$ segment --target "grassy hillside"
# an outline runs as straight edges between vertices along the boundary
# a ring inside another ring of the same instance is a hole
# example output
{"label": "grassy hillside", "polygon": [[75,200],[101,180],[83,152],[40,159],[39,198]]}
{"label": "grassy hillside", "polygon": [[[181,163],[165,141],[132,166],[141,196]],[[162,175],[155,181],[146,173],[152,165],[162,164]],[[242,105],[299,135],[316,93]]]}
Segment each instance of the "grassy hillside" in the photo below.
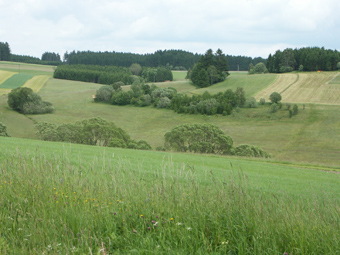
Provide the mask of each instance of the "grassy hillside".
{"label": "grassy hillside", "polygon": [[198,155],[142,151],[58,143],[0,137],[0,192],[1,196],[0,219],[0,254],[33,254],[52,253],[99,254],[105,250],[107,254],[128,254],[132,253],[155,254],[265,254],[307,254],[318,253],[331,254],[339,251],[339,213],[337,209],[339,188],[339,176],[335,173],[306,168],[302,165],[284,165],[268,162],[243,160],[227,157],[208,155]]}
{"label": "grassy hillside", "polygon": [[[211,123],[218,126],[234,139],[234,145],[245,144],[257,145],[270,153],[275,160],[300,162],[333,166],[340,165],[339,151],[340,143],[339,107],[313,104],[307,104],[304,111],[301,104],[299,114],[292,118],[288,118],[288,113],[284,105],[282,110],[275,114],[269,114],[268,106],[261,106],[255,109],[241,109],[241,112],[230,116],[212,116],[177,114],[170,110],[162,110],[151,107],[141,108],[129,106],[124,107],[93,103],[92,96],[101,85],[89,83],[50,79],[39,93],[43,99],[52,103],[56,109],[55,113],[45,115],[23,116],[7,108],[7,99],[5,95],[0,97],[0,121],[6,124],[9,132],[12,136],[28,138],[36,138],[34,122],[45,121],[57,124],[68,123],[87,118],[99,116],[109,121],[113,121],[129,133],[133,139],[143,139],[149,142],[153,148],[164,145],[163,135],[177,125],[187,123]],[[260,91],[265,87],[269,88],[281,84],[281,91],[296,81],[296,74],[274,75],[269,74],[263,75],[248,75],[244,73],[232,73],[225,82],[207,88],[211,92],[224,91],[229,88],[233,89],[239,86],[244,87],[247,94],[250,95]],[[164,87],[175,87],[180,93],[202,93],[203,89],[197,90],[189,81],[184,80],[185,72],[174,72],[175,81],[155,84]],[[329,73],[329,77],[334,77],[334,73]],[[31,65],[26,68],[33,68]]]}

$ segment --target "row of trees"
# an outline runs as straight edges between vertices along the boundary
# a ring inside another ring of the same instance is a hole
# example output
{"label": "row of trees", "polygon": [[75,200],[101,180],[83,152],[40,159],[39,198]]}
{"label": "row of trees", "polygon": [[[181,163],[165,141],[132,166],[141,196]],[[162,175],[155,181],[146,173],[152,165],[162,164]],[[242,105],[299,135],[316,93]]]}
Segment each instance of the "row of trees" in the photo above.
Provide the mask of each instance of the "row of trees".
{"label": "row of trees", "polygon": [[207,87],[219,82],[224,81],[229,74],[229,69],[227,57],[223,54],[222,50],[218,49],[215,54],[213,52],[210,48],[199,60],[197,64],[196,63],[193,69],[188,71],[187,77],[197,86],[202,88],[203,87]]}
{"label": "row of trees", "polygon": [[11,59],[11,51],[8,43],[6,41],[5,43],[1,42],[0,43],[0,61],[10,61]]}
{"label": "row of trees", "polygon": [[130,136],[122,129],[116,126],[113,122],[109,122],[99,117],[87,119],[70,124],[64,124],[57,126],[57,125],[45,122],[39,122],[36,126],[37,130],[37,134],[42,140],[49,141],[61,141],[81,144],[114,147],[137,149],[150,150],[151,146],[144,140],[136,141],[130,138]]}
{"label": "row of trees", "polygon": [[150,68],[143,68],[138,64],[133,64],[130,68],[114,66],[85,65],[62,65],[58,66],[54,73],[54,78],[61,79],[74,80],[86,82],[91,82],[103,84],[113,84],[119,82],[123,84],[131,84],[135,81],[140,82],[140,78],[137,76],[139,75],[147,82],[162,82],[168,80],[170,81],[174,79],[171,70],[164,67]]}
{"label": "row of trees", "polygon": [[[166,66],[173,70],[187,70],[195,65],[199,61],[202,56],[202,54],[193,53],[181,50],[159,50],[151,54],[140,54],[116,52],[103,52],[81,51],[74,51],[70,53],[65,52],[64,59],[65,63],[70,64],[102,65],[112,65],[129,67],[134,63],[138,63],[143,66],[155,67],[162,66]],[[250,63],[256,64],[260,62],[265,62],[266,60],[262,58],[254,58],[242,56],[235,56],[227,55],[226,57],[230,66],[229,70],[234,70],[247,71]]]}
{"label": "row of trees", "polygon": [[267,60],[267,67],[269,72],[276,73],[280,73],[289,72],[294,70],[305,71],[315,71],[319,70],[328,71],[333,71],[339,69],[338,63],[340,62],[340,53],[336,50],[325,49],[323,46],[322,48],[316,47],[305,47],[307,48],[294,49],[288,48],[282,51],[279,50],[273,55],[270,54]]}
{"label": "row of trees", "polygon": [[233,155],[255,157],[262,157],[267,158],[271,156],[268,153],[258,147],[250,145],[241,145],[235,148],[233,146],[233,141],[231,137],[226,135],[219,127],[211,124],[184,124],[176,127],[164,135],[165,140],[164,149],[167,150],[172,150],[181,152],[208,153],[228,155]]}
{"label": "row of trees", "polygon": [[230,88],[223,93],[221,92],[215,95],[211,95],[207,90],[203,95],[196,95],[190,96],[182,94],[177,94],[177,90],[171,87],[165,88],[160,88],[154,85],[151,86],[147,84],[140,84],[134,83],[129,91],[122,91],[118,83],[107,86],[103,86],[96,91],[95,102],[103,102],[115,105],[126,105],[130,104],[142,107],[152,105],[158,108],[166,108],[171,109],[178,113],[199,114],[213,115],[217,114],[230,115],[233,108],[245,106],[246,102],[245,91],[241,88],[237,88],[234,93]]}

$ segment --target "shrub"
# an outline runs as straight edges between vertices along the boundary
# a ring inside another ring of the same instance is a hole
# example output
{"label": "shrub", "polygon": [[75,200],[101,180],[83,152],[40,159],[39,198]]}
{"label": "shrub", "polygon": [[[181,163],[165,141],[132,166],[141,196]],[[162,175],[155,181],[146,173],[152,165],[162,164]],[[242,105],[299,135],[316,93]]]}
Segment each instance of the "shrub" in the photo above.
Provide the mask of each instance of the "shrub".
{"label": "shrub", "polygon": [[263,105],[265,104],[265,99],[263,98],[260,99],[260,104]]}
{"label": "shrub", "polygon": [[101,87],[96,91],[95,100],[94,98],[95,102],[105,102],[109,103],[113,94],[115,90],[113,87],[114,86],[105,85]]}
{"label": "shrub", "polygon": [[298,105],[296,104],[294,104],[293,109],[293,115],[297,115],[298,113]]}
{"label": "shrub", "polygon": [[282,97],[281,96],[278,92],[273,92],[270,96],[269,98],[272,103],[279,103],[277,102],[281,101]]}
{"label": "shrub", "polygon": [[269,158],[270,156],[269,154],[260,148],[252,145],[243,144],[236,147],[234,151],[235,155],[240,156],[252,157],[256,157]]}
{"label": "shrub", "polygon": [[168,108],[170,106],[171,102],[171,100],[167,97],[163,97],[161,98],[160,98],[157,104],[157,108]]}
{"label": "shrub", "polygon": [[7,128],[5,124],[4,126],[4,124],[0,122],[0,136],[9,137],[11,136],[7,133]]}
{"label": "shrub", "polygon": [[270,112],[273,113],[277,112],[278,110],[278,104],[274,103],[273,103],[270,108]]}
{"label": "shrub", "polygon": [[187,151],[199,153],[207,153],[226,154],[230,154],[230,150],[232,147],[233,141],[231,137],[226,135],[221,129],[214,125],[210,124],[184,124],[178,126],[174,128],[169,132],[165,133],[165,148],[172,149],[176,151],[185,152]]}
{"label": "shrub", "polygon": [[252,98],[249,98],[246,100],[245,107],[250,108],[257,108],[258,106],[255,98],[254,97],[250,97]]}
{"label": "shrub", "polygon": [[39,95],[33,92],[34,91],[30,88],[24,87],[18,87],[20,88],[13,89],[8,95],[8,105],[13,109],[21,113],[26,114],[38,114],[51,113],[55,110],[51,103],[43,101]]}

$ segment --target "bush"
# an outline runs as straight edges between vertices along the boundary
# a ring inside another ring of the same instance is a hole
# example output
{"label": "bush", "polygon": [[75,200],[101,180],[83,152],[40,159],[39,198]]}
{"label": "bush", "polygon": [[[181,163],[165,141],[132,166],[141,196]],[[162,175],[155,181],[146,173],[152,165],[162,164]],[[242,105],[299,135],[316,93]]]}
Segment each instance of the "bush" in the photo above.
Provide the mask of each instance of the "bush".
{"label": "bush", "polygon": [[113,87],[113,86],[106,85],[101,87],[96,91],[95,100],[94,98],[95,102],[104,102],[109,103],[113,94],[115,90]]}
{"label": "bush", "polygon": [[257,108],[258,106],[255,98],[254,97],[250,97],[252,98],[249,98],[246,100],[245,107],[250,108]]}
{"label": "bush", "polygon": [[293,115],[297,115],[298,113],[298,105],[296,104],[294,104],[293,109]]}
{"label": "bush", "polygon": [[199,153],[207,153],[226,154],[230,154],[230,150],[232,147],[233,141],[231,137],[226,135],[221,129],[214,125],[210,124],[184,124],[174,128],[169,132],[165,133],[165,148],[172,149],[176,151],[185,152],[187,151]]}
{"label": "bush", "polygon": [[278,104],[274,103],[273,103],[270,108],[270,112],[273,113],[277,112],[278,110]]}
{"label": "bush", "polygon": [[7,133],[7,128],[5,124],[4,126],[4,124],[0,122],[0,136],[9,137],[11,136]]}
{"label": "bush", "polygon": [[263,105],[265,104],[265,99],[263,98],[260,99],[260,104]]}
{"label": "bush", "polygon": [[157,104],[157,108],[168,108],[170,106],[171,102],[171,100],[167,97],[163,97],[161,98],[160,98]]}
{"label": "bush", "polygon": [[33,92],[34,91],[30,88],[24,87],[18,87],[20,88],[13,89],[8,95],[8,105],[13,109],[21,113],[26,114],[38,114],[51,113],[55,110],[51,103],[43,101],[39,95]]}
{"label": "bush", "polygon": [[276,103],[280,102],[282,98],[281,95],[277,92],[273,92],[270,96],[269,98],[272,103]]}
{"label": "bush", "polygon": [[270,155],[266,152],[260,148],[252,145],[243,144],[236,147],[234,151],[235,155],[240,156],[253,157],[270,158]]}

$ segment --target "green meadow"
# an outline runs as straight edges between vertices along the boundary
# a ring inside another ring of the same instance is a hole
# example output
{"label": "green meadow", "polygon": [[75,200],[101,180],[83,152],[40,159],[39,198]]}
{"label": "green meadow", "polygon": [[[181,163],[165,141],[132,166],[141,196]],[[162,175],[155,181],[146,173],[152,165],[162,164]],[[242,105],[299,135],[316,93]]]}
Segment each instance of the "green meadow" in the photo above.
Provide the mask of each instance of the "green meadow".
{"label": "green meadow", "polygon": [[[10,109],[7,104],[7,95],[0,96],[0,122],[4,123],[11,137],[0,137],[0,254],[269,254],[340,254],[340,212],[339,208],[340,176],[340,106],[310,103],[300,105],[298,114],[290,118],[283,99],[283,108],[273,114],[269,113],[269,102],[256,108],[242,108],[228,116],[217,116],[178,114],[169,109],[159,109],[152,107],[116,106],[93,102],[92,97],[101,84],[51,79],[45,76],[40,85],[38,94],[45,100],[51,102],[57,110],[53,114],[37,115],[22,115]],[[248,144],[257,145],[272,155],[271,159],[259,159],[224,156],[152,151],[143,151],[42,141],[37,139],[35,124],[41,121],[57,124],[70,123],[92,117],[101,117],[124,129],[135,140],[145,139],[154,148],[164,145],[164,134],[177,125],[188,123],[210,123],[216,125],[233,138],[234,146]],[[212,94],[243,86],[248,98],[270,87],[277,79],[277,74],[251,75],[241,72],[232,72],[226,81],[204,89],[198,89],[185,79],[186,72],[176,71],[172,82],[156,83],[159,87],[175,87],[179,93],[200,94],[207,90]],[[52,75],[53,67],[21,64],[19,69],[30,76]],[[19,65],[0,61],[0,70],[14,71]],[[282,83],[285,77],[279,76]]]}
{"label": "green meadow", "polygon": [[33,76],[29,74],[19,73],[21,74],[15,74],[11,77],[5,81],[1,84],[0,83],[0,88],[9,89],[14,89],[23,86],[29,79],[33,78]]}
{"label": "green meadow", "polygon": [[96,147],[71,144],[45,142],[15,138],[0,138],[1,156],[0,171],[1,175],[0,192],[2,197],[0,250],[1,254],[157,254],[277,254],[331,254],[339,251],[339,212],[338,207],[339,177],[337,173],[298,166],[209,155],[182,154]]}

